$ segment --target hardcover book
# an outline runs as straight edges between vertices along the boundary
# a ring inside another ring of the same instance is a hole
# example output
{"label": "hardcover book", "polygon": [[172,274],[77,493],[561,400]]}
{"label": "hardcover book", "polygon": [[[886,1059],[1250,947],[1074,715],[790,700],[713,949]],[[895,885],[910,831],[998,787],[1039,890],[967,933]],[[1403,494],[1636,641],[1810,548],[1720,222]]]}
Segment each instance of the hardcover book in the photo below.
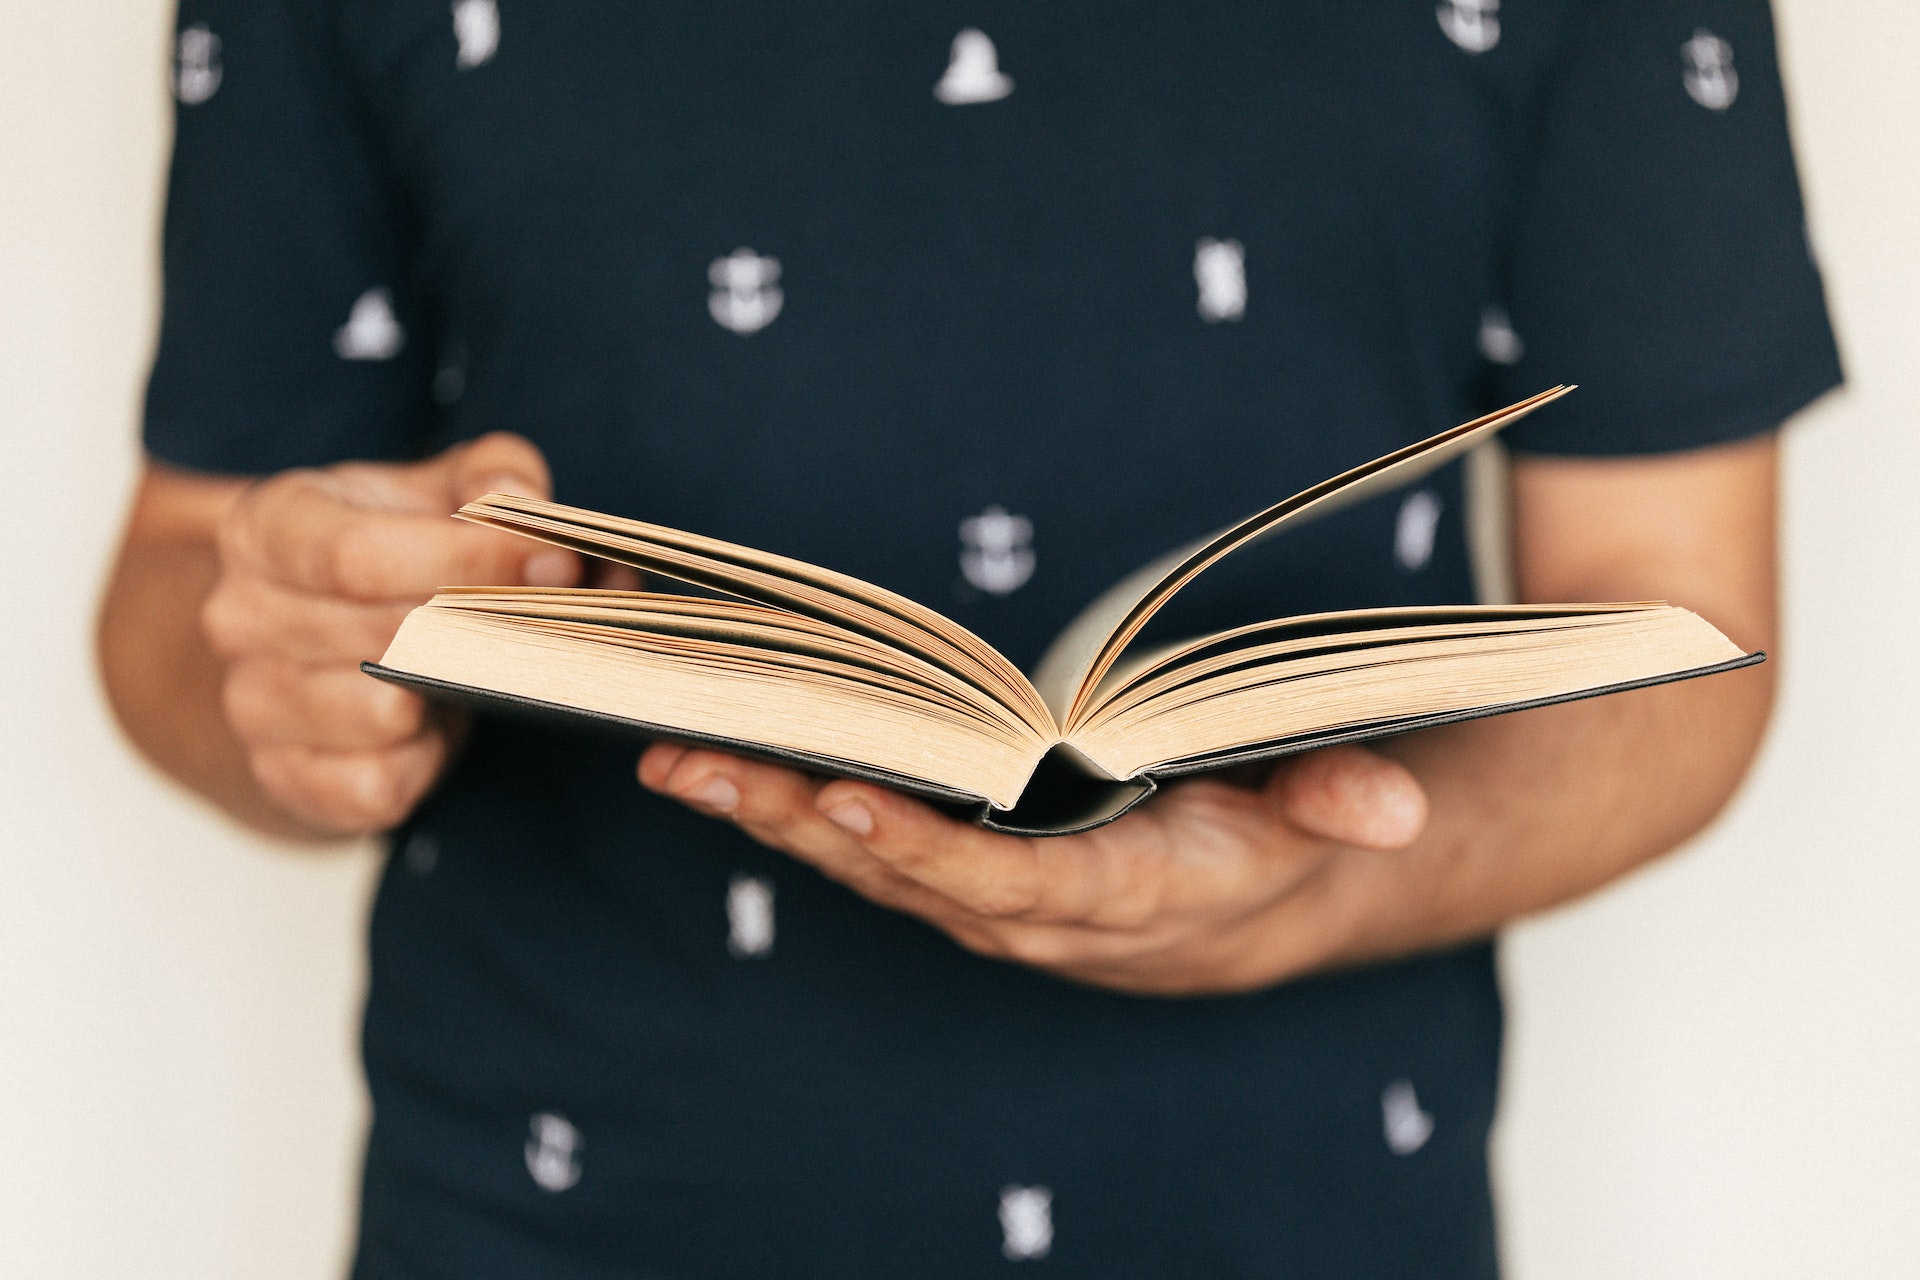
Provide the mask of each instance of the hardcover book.
{"label": "hardcover book", "polygon": [[1140,569],[1097,598],[1059,635],[1030,676],[949,617],[888,590],[815,565],[673,529],[531,499],[491,494],[462,508],[457,517],[633,567],[699,592],[483,587],[448,588],[408,615],[372,675],[484,708],[714,747],[832,775],[876,781],[962,811],[991,829],[1031,835],[1067,834],[1114,820],[1167,780],[1311,749],[1708,674],[1760,662],[1693,613],[1661,602],[1373,608],[1281,618],[1152,647],[1134,643],[1152,616],[1199,574],[1247,544],[1420,479],[1570,389],[1560,386],[1329,479]]}

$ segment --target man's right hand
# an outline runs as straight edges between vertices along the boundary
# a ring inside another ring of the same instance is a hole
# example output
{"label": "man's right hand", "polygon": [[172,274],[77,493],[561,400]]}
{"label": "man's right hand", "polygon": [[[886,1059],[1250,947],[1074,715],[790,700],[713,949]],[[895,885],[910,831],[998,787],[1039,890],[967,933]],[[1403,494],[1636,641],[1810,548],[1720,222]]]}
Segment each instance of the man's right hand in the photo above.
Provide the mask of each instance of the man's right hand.
{"label": "man's right hand", "polygon": [[491,490],[544,499],[550,495],[550,475],[538,448],[519,436],[494,433],[415,464],[354,463],[281,473],[244,488],[213,529],[218,567],[198,620],[207,642],[222,661],[218,701],[259,791],[299,827],[320,835],[356,835],[388,829],[400,823],[441,776],[464,728],[463,721],[406,690],[365,676],[357,664],[380,657],[407,612],[444,585],[572,585],[582,576],[578,555],[447,518],[460,505]]}

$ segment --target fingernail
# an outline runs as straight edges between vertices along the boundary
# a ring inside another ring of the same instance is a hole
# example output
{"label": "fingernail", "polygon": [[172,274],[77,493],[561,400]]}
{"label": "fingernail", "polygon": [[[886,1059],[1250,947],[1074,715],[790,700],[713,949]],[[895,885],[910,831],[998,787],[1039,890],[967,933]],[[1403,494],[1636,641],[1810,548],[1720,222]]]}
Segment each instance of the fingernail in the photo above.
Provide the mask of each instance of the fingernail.
{"label": "fingernail", "polygon": [[655,790],[662,790],[673,769],[687,753],[687,749],[674,744],[656,743],[642,755],[639,762],[638,777],[641,784]]}
{"label": "fingernail", "polygon": [[525,563],[523,574],[526,585],[540,587],[559,587],[571,585],[578,577],[579,563],[577,556],[571,552],[556,549],[536,553],[530,556]]}
{"label": "fingernail", "polygon": [[514,496],[537,499],[543,497],[537,485],[528,477],[515,473],[498,473],[480,482],[480,494],[491,492]]}
{"label": "fingernail", "polygon": [[850,801],[824,811],[828,820],[857,837],[864,839],[872,834],[875,823],[873,815],[866,805],[855,801]]}
{"label": "fingernail", "polygon": [[721,815],[731,814],[738,805],[740,798],[738,790],[730,781],[723,777],[712,777],[691,790],[679,793],[681,799],[694,806]]}
{"label": "fingernail", "polygon": [[1401,790],[1394,798],[1388,807],[1395,832],[1403,841],[1410,842],[1419,835],[1426,825],[1428,809],[1424,793],[1411,788]]}

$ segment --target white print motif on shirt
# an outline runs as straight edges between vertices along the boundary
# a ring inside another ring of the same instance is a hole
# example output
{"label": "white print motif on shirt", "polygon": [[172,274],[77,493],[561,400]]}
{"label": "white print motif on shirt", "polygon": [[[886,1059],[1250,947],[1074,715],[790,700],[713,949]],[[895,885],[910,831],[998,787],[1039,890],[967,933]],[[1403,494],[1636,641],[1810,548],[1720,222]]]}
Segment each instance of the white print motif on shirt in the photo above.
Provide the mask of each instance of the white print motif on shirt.
{"label": "white print motif on shirt", "polygon": [[1733,65],[1733,52],[1729,43],[1703,28],[1696,30],[1691,39],[1682,44],[1681,51],[1684,64],[1683,81],[1687,93],[1699,105],[1713,111],[1723,111],[1730,107],[1738,96],[1739,80]]}
{"label": "white print motif on shirt", "polygon": [[1237,239],[1201,238],[1197,243],[1193,266],[1193,274],[1199,290],[1197,310],[1202,319],[1210,323],[1240,320],[1244,315],[1247,299],[1244,247]]}
{"label": "white print motif on shirt", "polygon": [[1483,310],[1477,337],[1479,352],[1490,363],[1509,366],[1516,364],[1524,355],[1524,343],[1513,327],[1507,312],[1499,306],[1489,306]]}
{"label": "white print motif on shirt", "polygon": [[1001,1193],[998,1215],[1003,1232],[1003,1254],[1011,1261],[1043,1259],[1050,1253],[1054,1232],[1051,1214],[1052,1192],[1048,1187],[1009,1185]]}
{"label": "white print motif on shirt", "polygon": [[1384,1137],[1387,1145],[1393,1154],[1404,1157],[1418,1152],[1432,1136],[1435,1126],[1434,1116],[1422,1109],[1411,1081],[1402,1079],[1390,1083],[1382,1093],[1381,1101]]}
{"label": "white print motif on shirt", "polygon": [[959,32],[952,42],[949,66],[934,88],[933,94],[941,103],[957,106],[991,102],[1007,97],[1014,88],[1014,81],[1000,70],[996,48],[991,39],[978,29],[966,28]]}
{"label": "white print motif on shirt", "polygon": [[531,1117],[529,1125],[530,1136],[524,1146],[526,1167],[534,1182],[544,1190],[556,1194],[568,1190],[579,1182],[583,1170],[577,1155],[585,1145],[578,1130],[562,1114],[542,1112]]}
{"label": "white print motif on shirt", "polygon": [[778,283],[782,266],[776,258],[758,256],[752,248],[742,247],[727,256],[715,259],[709,267],[709,278],[713,288],[709,301],[710,314],[717,323],[736,334],[749,335],[763,329],[777,317],[783,307],[784,295]]}
{"label": "white print motif on shirt", "polygon": [[492,60],[497,51],[500,37],[500,18],[496,0],[455,0],[451,7],[453,29],[458,45],[455,66],[465,71],[481,66]]}
{"label": "white print motif on shirt", "polygon": [[464,395],[466,383],[466,372],[462,364],[450,362],[442,365],[435,373],[431,383],[431,393],[435,403],[442,407],[448,407],[458,402]]}
{"label": "white print motif on shirt", "polygon": [[1431,489],[1422,489],[1408,496],[1401,506],[1396,524],[1394,545],[1396,559],[1401,568],[1409,572],[1417,572],[1426,568],[1432,557],[1442,506],[1441,498]]}
{"label": "white print motif on shirt", "polygon": [[178,32],[173,87],[176,98],[184,105],[199,105],[213,97],[222,82],[221,39],[204,24],[197,24]]}
{"label": "white print motif on shirt", "polygon": [[333,343],[336,354],[342,359],[357,361],[383,361],[395,357],[404,347],[406,333],[394,314],[390,292],[385,288],[372,288],[363,293],[355,302],[346,323],[335,333]]}
{"label": "white print motif on shirt", "polygon": [[962,548],[960,563],[965,580],[978,590],[995,595],[1006,595],[1020,588],[1031,578],[1037,563],[1031,544],[1034,532],[1032,522],[1024,516],[1012,515],[996,504],[980,514],[963,520],[958,527]]}
{"label": "white print motif on shirt", "polygon": [[1435,11],[1441,31],[1458,47],[1467,53],[1476,55],[1490,51],[1499,43],[1502,27],[1497,14],[1500,0],[1444,0]]}
{"label": "white print motif on shirt", "polygon": [[417,831],[410,836],[403,849],[402,860],[407,870],[417,878],[424,878],[431,874],[437,866],[439,851],[437,843],[433,837],[424,831]]}
{"label": "white print motif on shirt", "polygon": [[726,910],[729,924],[728,951],[737,958],[757,958],[771,954],[775,939],[774,885],[764,877],[737,875],[730,881],[726,901]]}

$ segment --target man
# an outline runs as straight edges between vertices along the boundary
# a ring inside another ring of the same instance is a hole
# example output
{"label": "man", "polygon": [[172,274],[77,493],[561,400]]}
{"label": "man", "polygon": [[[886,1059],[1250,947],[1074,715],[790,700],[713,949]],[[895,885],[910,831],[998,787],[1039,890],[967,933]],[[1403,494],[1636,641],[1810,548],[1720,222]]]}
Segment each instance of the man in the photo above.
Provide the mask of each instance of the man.
{"label": "man", "polygon": [[[1767,721],[1773,666],[1319,754],[1250,777],[1187,783],[1100,832],[1030,843],[962,827],[901,796],[696,750],[632,747],[468,720],[359,675],[410,607],[443,583],[614,583],[571,557],[445,519],[488,488],[558,498],[806,557],[936,603],[1023,662],[1085,601],[1143,560],[1329,474],[1562,379],[1584,389],[1515,429],[1511,491],[1516,582],[1526,600],[1673,599],[1753,649],[1774,647],[1774,427],[1840,377],[1802,222],[1764,3],[1174,4],[1119,17],[1097,6],[664,10],[577,2],[183,2],[164,315],[146,422],[148,461],[100,628],[107,687],[134,741],[176,776],[261,830],[312,840],[394,832],[374,920],[365,1049],[374,1105],[356,1276],[961,1275],[1031,1263],[1077,1275],[1490,1275],[1495,1265],[1485,1158],[1501,1035],[1489,935],[1504,922],[1604,883],[1697,831],[1735,789]],[[1346,605],[1464,601],[1470,592],[1459,477],[1318,524],[1180,602],[1195,627]]]}

